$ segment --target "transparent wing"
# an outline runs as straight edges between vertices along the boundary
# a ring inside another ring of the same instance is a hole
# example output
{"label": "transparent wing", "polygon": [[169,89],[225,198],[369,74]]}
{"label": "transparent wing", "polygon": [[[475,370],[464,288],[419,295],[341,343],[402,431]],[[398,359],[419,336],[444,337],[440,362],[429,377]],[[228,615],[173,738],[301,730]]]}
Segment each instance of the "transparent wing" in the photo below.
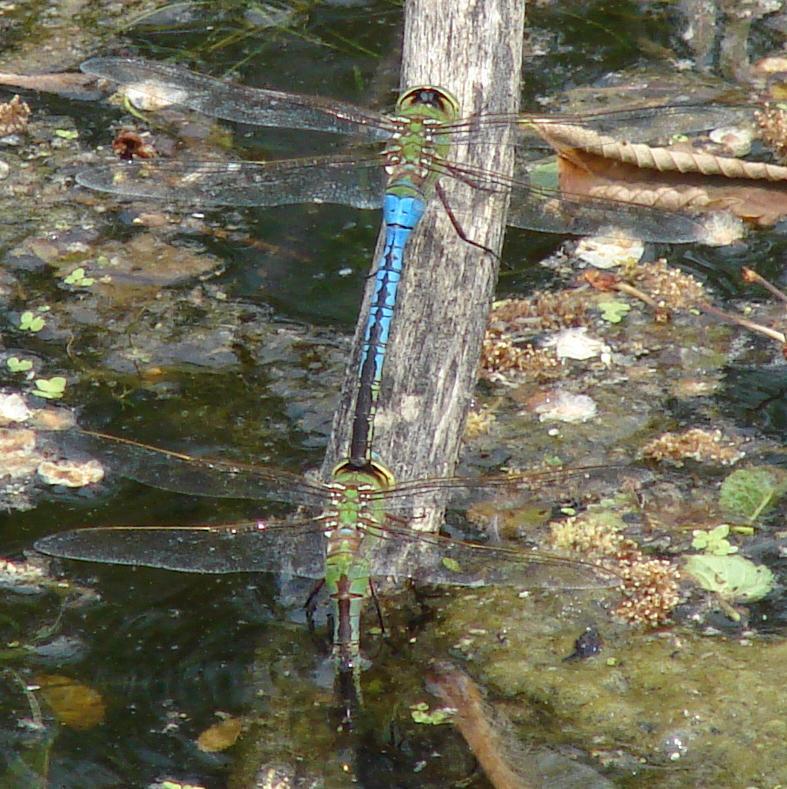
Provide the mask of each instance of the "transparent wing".
{"label": "transparent wing", "polygon": [[372,575],[389,577],[395,580],[411,579],[417,582],[441,585],[468,586],[507,585],[525,588],[554,590],[614,587],[620,582],[616,575],[603,567],[550,554],[505,547],[480,545],[418,532],[387,524],[368,552]]}
{"label": "transparent wing", "polygon": [[382,204],[385,174],[380,157],[372,156],[362,160],[345,156],[280,160],[267,163],[194,161],[190,162],[120,162],[83,171],[77,174],[76,181],[83,186],[122,197],[162,200],[200,205],[271,206],[304,203],[333,203],[362,208],[379,208]]}
{"label": "transparent wing", "polygon": [[541,113],[489,114],[465,117],[444,126],[446,133],[451,135],[451,144],[459,144],[483,141],[485,134],[491,130],[510,128],[516,130],[517,144],[526,147],[551,148],[538,131],[540,127],[571,125],[584,127],[599,133],[612,135],[621,141],[635,142],[669,138],[676,134],[688,134],[712,129],[722,125],[751,122],[757,107],[753,105],[714,103],[676,103],[627,109],[546,115]]}
{"label": "transparent wing", "polygon": [[420,508],[448,507],[456,509],[465,508],[472,504],[491,499],[504,499],[510,502],[531,501],[551,504],[591,493],[594,487],[602,487],[607,490],[624,476],[641,476],[645,474],[628,466],[599,465],[592,466],[481,477],[450,477],[405,481],[389,489],[368,494],[370,499],[380,500],[386,512],[393,513]]}
{"label": "transparent wing", "polygon": [[[37,551],[58,558],[164,569],[175,571],[214,574],[242,572],[269,572],[309,578],[323,578],[325,573],[325,538],[316,521],[269,525],[254,523],[193,527],[103,527],[78,529],[44,537],[34,544]],[[422,583],[459,586],[511,585],[524,588],[553,590],[603,588],[617,585],[619,579],[611,571],[599,566],[548,554],[503,547],[479,545],[421,533],[394,526],[387,526],[363,538],[362,550],[372,575],[399,581],[409,579]]]}
{"label": "transparent wing", "polygon": [[[268,163],[240,162],[143,162],[117,163],[82,171],[76,177],[80,185],[126,198],[151,199],[196,205],[269,206],[304,203],[333,203],[367,209],[380,208],[385,188],[385,173],[380,157],[358,160],[345,157],[323,157],[314,159],[281,160]],[[601,232],[611,236],[635,236],[644,240],[675,243],[701,241],[707,236],[704,225],[689,215],[618,201],[571,195],[560,191],[541,188],[521,179],[508,179],[501,175],[444,161],[435,164],[440,172],[481,190],[492,192],[510,191],[508,224],[522,228],[565,234],[587,235]],[[461,198],[452,196],[452,207],[461,208]]]}
{"label": "transparent wing", "polygon": [[37,541],[34,546],[40,552],[54,557],[112,564],[142,566],[185,572],[220,574],[240,572],[274,572],[286,575],[320,579],[325,575],[325,539],[315,521],[267,526],[260,523],[235,524],[223,526],[179,527],[105,527],[77,529],[48,536]]}
{"label": "transparent wing", "polygon": [[564,192],[541,189],[515,180],[512,184],[510,207],[507,222],[510,226],[547,232],[581,235],[598,234],[614,237],[634,237],[647,241],[666,243],[702,242],[708,237],[705,225],[691,215],[642,206],[622,201],[604,200],[572,195]]}
{"label": "transparent wing", "polygon": [[384,140],[389,136],[388,125],[383,115],[349,104],[301,95],[248,87],[199,74],[175,65],[138,59],[111,57],[89,59],[80,66],[84,72],[125,85],[128,98],[142,110],[160,108],[167,105],[181,105],[213,117],[243,123],[272,127],[296,128],[353,135],[368,140]]}
{"label": "transparent wing", "polygon": [[330,494],[329,488],[317,483],[311,483],[300,476],[263,467],[195,457],[138,443],[127,439],[89,431],[71,430],[47,434],[47,442],[69,457],[80,454],[99,460],[106,468],[139,482],[170,491],[208,497],[270,500],[305,505],[320,509],[325,506]]}
{"label": "transparent wing", "polygon": [[[634,237],[649,241],[668,243],[702,242],[707,236],[707,231],[702,222],[688,214],[663,210],[621,201],[594,198],[538,187],[521,177],[512,179],[499,174],[448,162],[440,162],[438,166],[441,171],[477,189],[493,192],[509,192],[510,196],[507,225],[545,232],[581,235],[602,234],[614,237]],[[463,194],[451,197],[452,207],[455,199],[457,209],[471,196],[466,189]]]}
{"label": "transparent wing", "polygon": [[[248,87],[197,73],[176,65],[133,58],[99,57],[84,62],[81,67],[84,72],[127,86],[126,93],[142,110],[177,104],[219,119],[270,127],[299,128],[354,135],[370,141],[388,139],[392,126],[384,115],[351,104],[309,96]],[[490,128],[515,127],[526,135],[536,133],[531,123],[580,123],[600,131],[608,131],[628,140],[659,137],[702,130],[751,119],[753,107],[706,103],[687,103],[619,110],[549,116],[539,113],[505,114],[488,114],[467,117],[444,127],[458,142],[478,140]]]}

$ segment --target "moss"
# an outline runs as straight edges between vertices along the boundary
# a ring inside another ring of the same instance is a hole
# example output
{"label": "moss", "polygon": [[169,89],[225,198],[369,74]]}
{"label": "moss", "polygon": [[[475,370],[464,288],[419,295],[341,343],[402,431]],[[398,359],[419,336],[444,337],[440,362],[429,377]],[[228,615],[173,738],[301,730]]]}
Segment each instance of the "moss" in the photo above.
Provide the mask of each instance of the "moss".
{"label": "moss", "polygon": [[[576,593],[565,593],[565,599],[530,597],[523,599],[508,591],[484,595],[459,597],[442,619],[446,639],[452,640],[453,652],[466,658],[466,668],[488,688],[490,701],[504,699],[507,713],[519,722],[537,723],[547,745],[569,744],[597,754],[601,761],[625,761],[624,752],[644,768],[658,766],[658,771],[647,773],[650,786],[768,786],[778,784],[783,775],[783,745],[787,727],[787,702],[781,690],[787,657],[787,644],[761,639],[754,641],[710,638],[688,631],[669,633],[638,633],[624,627],[605,633],[602,655],[582,662],[563,661],[588,616],[598,617],[598,603]],[[522,736],[532,736],[532,729],[522,731]]]}

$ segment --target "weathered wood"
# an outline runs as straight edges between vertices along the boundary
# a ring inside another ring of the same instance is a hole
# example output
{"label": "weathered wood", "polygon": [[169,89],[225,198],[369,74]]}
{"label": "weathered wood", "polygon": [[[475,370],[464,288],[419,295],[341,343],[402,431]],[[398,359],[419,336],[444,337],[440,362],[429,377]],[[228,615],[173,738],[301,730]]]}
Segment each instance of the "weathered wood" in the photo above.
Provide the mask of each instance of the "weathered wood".
{"label": "weathered wood", "polygon": [[[407,247],[404,274],[389,343],[375,425],[374,450],[399,479],[450,474],[455,466],[465,418],[475,383],[480,348],[497,277],[497,258],[460,239],[439,199],[435,198]],[[512,112],[518,109],[525,2],[515,0],[407,0],[401,87],[430,84],[448,89],[459,99],[464,117],[483,112]],[[462,207],[453,213],[467,237],[499,255],[505,226],[506,198],[471,189],[449,177],[442,180],[450,204]],[[346,456],[356,392],[360,346],[370,303],[371,279],[356,330],[353,350],[333,428],[324,471],[329,471],[335,461]],[[497,133],[482,145],[458,146],[452,153],[453,160],[510,174],[513,168],[513,151],[505,136]]]}

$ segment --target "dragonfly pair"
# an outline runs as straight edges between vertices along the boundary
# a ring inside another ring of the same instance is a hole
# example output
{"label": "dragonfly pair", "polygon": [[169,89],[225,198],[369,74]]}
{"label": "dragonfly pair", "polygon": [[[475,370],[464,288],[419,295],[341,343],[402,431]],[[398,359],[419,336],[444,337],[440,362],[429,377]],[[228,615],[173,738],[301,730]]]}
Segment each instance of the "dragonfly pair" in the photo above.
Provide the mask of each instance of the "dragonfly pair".
{"label": "dragonfly pair", "polygon": [[615,576],[591,564],[516,548],[474,544],[418,532],[408,518],[416,508],[464,508],[491,495],[565,497],[567,482],[618,473],[613,469],[592,469],[472,479],[452,478],[414,480],[396,484],[382,465],[369,463],[372,418],[407,240],[433,193],[441,195],[440,178],[455,178],[469,191],[477,188],[511,193],[510,225],[580,234],[614,226],[647,238],[678,241],[696,240],[702,229],[689,218],[633,206],[543,192],[525,181],[459,165],[449,159],[451,146],[481,143],[491,130],[522,131],[524,124],[552,122],[542,117],[493,115],[462,119],[452,97],[432,87],[405,91],[391,117],[336,102],[232,85],[168,65],[118,58],[98,58],[82,66],[88,72],[124,84],[131,99],[156,97],[235,122],[333,132],[386,143],[382,152],[269,162],[169,162],[119,163],[79,173],[78,183],[121,196],[173,200],[199,205],[267,206],[306,202],[335,202],[362,208],[384,208],[386,237],[364,339],[359,402],[349,462],[339,465],[330,483],[320,484],[277,470],[197,458],[81,430],[59,437],[69,454],[78,449],[102,460],[108,468],[147,484],[192,495],[273,500],[311,508],[310,517],[282,523],[257,522],[201,527],[99,527],[67,532],[40,539],[35,546],[44,553],[66,558],[202,573],[271,572],[325,579],[335,610],[334,649],[341,669],[358,666],[360,609],[368,593],[370,577],[408,578],[424,583],[474,586],[500,584],[550,589],[591,588],[613,584]]}

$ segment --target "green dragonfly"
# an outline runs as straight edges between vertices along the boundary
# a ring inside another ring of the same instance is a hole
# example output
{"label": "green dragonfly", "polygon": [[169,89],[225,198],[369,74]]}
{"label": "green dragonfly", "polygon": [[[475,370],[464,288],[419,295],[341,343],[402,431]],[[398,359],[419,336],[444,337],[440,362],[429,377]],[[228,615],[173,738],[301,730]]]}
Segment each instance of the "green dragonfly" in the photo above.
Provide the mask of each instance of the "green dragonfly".
{"label": "green dragonfly", "polygon": [[[511,129],[523,143],[526,130],[569,121],[603,129],[649,118],[648,126],[652,136],[678,126],[706,128],[729,116],[730,109],[704,110],[698,123],[696,107],[677,107],[570,117],[489,114],[462,118],[457,100],[443,89],[430,86],[412,87],[400,95],[394,113],[386,115],[337,101],[242,86],[198,74],[178,66],[135,59],[110,57],[90,59],[81,66],[85,72],[123,85],[127,100],[144,110],[178,104],[216,118],[260,126],[293,128],[346,135],[365,143],[384,143],[382,150],[366,148],[346,154],[260,163],[248,161],[123,162],[79,172],[76,180],[83,186],[128,198],[149,198],[196,205],[263,206],[325,202],[383,210],[386,242],[375,268],[375,287],[364,336],[359,372],[371,385],[371,401],[363,411],[374,411],[403,262],[404,248],[432,196],[437,194],[459,235],[470,243],[457,222],[455,211],[479,189],[491,193],[510,193],[509,225],[563,234],[622,233],[660,242],[702,241],[706,230],[689,216],[625,203],[569,195],[539,188],[528,181],[462,165],[450,159],[452,147],[489,144],[491,132]],[[360,429],[356,433],[360,443],[351,447],[351,458],[359,465],[370,457],[371,425],[369,420],[366,439]],[[465,194],[448,197],[440,183],[451,178],[469,187]]]}
{"label": "green dragonfly", "polygon": [[571,481],[581,492],[590,480],[618,477],[619,471],[612,467],[597,467],[472,478],[452,477],[416,480],[395,484],[391,473],[379,462],[358,469],[345,460],[336,467],[329,483],[314,482],[288,472],[227,461],[194,457],[98,433],[79,430],[57,435],[58,451],[72,457],[75,451],[99,459],[106,468],[140,482],[170,491],[202,496],[284,502],[311,509],[311,516],[276,522],[259,521],[205,526],[111,526],[82,528],[50,535],[35,542],[36,550],[61,558],[199,573],[267,572],[323,580],[333,606],[333,653],[340,672],[356,672],[360,662],[360,614],[371,588],[370,579],[412,580],[420,583],[461,586],[507,585],[550,590],[605,588],[617,584],[614,573],[588,562],[510,546],[471,543],[416,530],[418,511],[438,507],[465,509],[475,502],[495,496],[550,501],[565,497]]}

